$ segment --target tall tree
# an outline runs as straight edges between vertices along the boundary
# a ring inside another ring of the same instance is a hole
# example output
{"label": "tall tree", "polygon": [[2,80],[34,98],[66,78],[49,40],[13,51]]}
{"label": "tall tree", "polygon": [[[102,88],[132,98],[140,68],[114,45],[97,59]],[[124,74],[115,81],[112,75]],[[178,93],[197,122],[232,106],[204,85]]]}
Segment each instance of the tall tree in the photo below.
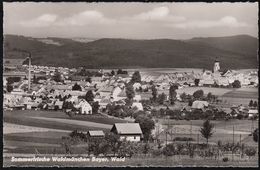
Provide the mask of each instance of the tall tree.
{"label": "tall tree", "polygon": [[113,69],[111,72],[112,77],[113,76],[115,75],[115,71]]}
{"label": "tall tree", "polygon": [[134,87],[133,89],[133,84],[132,83],[128,83],[126,86],[126,95],[129,100],[132,100],[134,98],[135,94]]}
{"label": "tall tree", "polygon": [[33,79],[33,83],[35,84],[39,83],[37,81],[37,79],[34,73]]}
{"label": "tall tree", "polygon": [[194,82],[195,86],[199,86],[200,79],[195,79]]}
{"label": "tall tree", "polygon": [[132,76],[131,82],[134,83],[140,83],[141,81],[141,76],[139,71],[135,71]]}
{"label": "tall tree", "polygon": [[53,77],[53,80],[57,82],[61,82],[62,80],[61,78],[61,74],[56,70]]}
{"label": "tall tree", "polygon": [[178,89],[178,85],[177,84],[173,84],[170,86],[169,93],[169,99],[171,104],[175,104],[174,103],[176,100],[177,93],[176,90]]}
{"label": "tall tree", "polygon": [[253,107],[253,100],[250,100],[248,107],[249,105],[249,107]]}
{"label": "tall tree", "polygon": [[85,100],[90,103],[94,101],[94,95],[92,91],[93,90],[89,90],[86,94],[85,96]]}
{"label": "tall tree", "polygon": [[203,124],[202,128],[201,126],[200,132],[203,138],[204,137],[206,139],[207,143],[208,146],[208,142],[209,138],[210,138],[212,137],[214,132],[213,131],[214,125],[208,120],[206,120]]}
{"label": "tall tree", "polygon": [[257,107],[258,106],[258,102],[256,101],[255,102],[254,100],[253,107]]}
{"label": "tall tree", "polygon": [[115,155],[119,148],[121,144],[121,141],[119,140],[120,138],[120,136],[111,132],[107,133],[106,132],[105,139],[108,143],[111,148],[111,150],[114,154]]}
{"label": "tall tree", "polygon": [[156,101],[157,97],[157,90],[154,84],[151,89],[152,91],[153,101]]}
{"label": "tall tree", "polygon": [[95,101],[92,105],[92,110],[93,114],[97,114],[100,106],[98,100],[96,103]]}
{"label": "tall tree", "polygon": [[148,141],[151,135],[152,128],[153,130],[155,126],[155,125],[154,121],[148,117],[144,115],[140,115],[135,119],[135,123],[139,123],[144,136],[144,140],[147,141]]}
{"label": "tall tree", "polygon": [[158,103],[160,104],[164,104],[164,103],[166,99],[166,97],[165,93],[161,93],[163,94],[159,94],[158,97]]}
{"label": "tall tree", "polygon": [[256,142],[260,141],[259,140],[259,129],[258,128],[254,130],[253,135],[253,140]]}

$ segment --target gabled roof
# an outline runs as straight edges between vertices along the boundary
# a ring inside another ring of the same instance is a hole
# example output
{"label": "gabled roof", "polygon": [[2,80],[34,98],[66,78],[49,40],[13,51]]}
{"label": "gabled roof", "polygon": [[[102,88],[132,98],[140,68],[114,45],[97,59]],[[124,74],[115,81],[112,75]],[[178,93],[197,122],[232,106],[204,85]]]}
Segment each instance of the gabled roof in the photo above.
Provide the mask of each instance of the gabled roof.
{"label": "gabled roof", "polygon": [[104,132],[100,130],[94,131],[95,130],[91,131],[88,131],[89,136],[105,136]]}
{"label": "gabled roof", "polygon": [[139,134],[141,135],[142,133],[142,131],[140,127],[139,123],[115,123],[112,128],[111,131],[116,131],[117,133],[122,135]]}

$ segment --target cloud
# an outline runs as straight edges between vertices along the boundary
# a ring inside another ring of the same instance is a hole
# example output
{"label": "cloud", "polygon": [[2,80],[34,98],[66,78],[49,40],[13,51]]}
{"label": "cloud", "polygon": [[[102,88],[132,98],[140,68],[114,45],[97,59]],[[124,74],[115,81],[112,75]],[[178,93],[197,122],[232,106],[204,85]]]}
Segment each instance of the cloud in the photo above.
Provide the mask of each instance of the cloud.
{"label": "cloud", "polygon": [[56,23],[57,26],[81,26],[93,24],[111,24],[115,22],[113,19],[106,18],[101,12],[93,10],[87,10],[67,18],[65,18]]}
{"label": "cloud", "polygon": [[101,12],[94,10],[87,10],[80,13],[64,18],[58,18],[58,16],[57,15],[49,14],[44,14],[34,19],[26,21],[21,21],[20,24],[21,25],[25,27],[39,27],[58,26],[80,26],[98,24],[112,24],[116,22],[115,20],[104,17],[104,16]]}
{"label": "cloud", "polygon": [[26,21],[21,21],[20,24],[25,27],[47,27],[53,24],[54,24],[57,19],[57,15],[51,14],[44,14],[40,16],[34,19],[33,19]]}
{"label": "cloud", "polygon": [[151,10],[150,11],[141,13],[136,15],[131,18],[135,20],[148,21],[156,21],[173,22],[178,22],[186,20],[186,18],[181,16],[175,16],[171,14],[170,15],[170,11],[168,7],[162,6],[163,7],[158,7]]}
{"label": "cloud", "polygon": [[190,28],[204,28],[221,27],[245,27],[250,26],[246,23],[237,21],[238,20],[234,17],[230,16],[226,16],[218,20],[213,21],[211,20],[202,20],[188,21],[180,23],[172,24],[168,25],[171,27],[174,27],[183,29]]}

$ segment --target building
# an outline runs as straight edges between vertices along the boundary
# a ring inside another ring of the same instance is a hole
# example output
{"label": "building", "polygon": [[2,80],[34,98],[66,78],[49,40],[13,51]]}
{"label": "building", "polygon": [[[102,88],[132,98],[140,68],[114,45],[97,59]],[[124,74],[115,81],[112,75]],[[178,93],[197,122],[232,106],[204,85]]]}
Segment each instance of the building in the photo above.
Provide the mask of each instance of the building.
{"label": "building", "polygon": [[204,109],[205,107],[209,107],[207,106],[209,105],[207,101],[201,101],[197,100],[192,103],[192,107],[190,108],[195,109]]}
{"label": "building", "polygon": [[92,107],[91,106],[86,100],[82,99],[79,103],[80,104],[75,105],[74,107],[79,109],[81,114],[92,114]]}
{"label": "building", "polygon": [[220,68],[220,61],[216,59],[214,63],[213,72],[214,73],[219,72]]}
{"label": "building", "polygon": [[115,123],[112,128],[111,131],[112,132],[119,135],[120,136],[120,140],[125,140],[135,142],[137,142],[141,140],[143,134],[141,129],[139,123]]}
{"label": "building", "polygon": [[103,131],[101,130],[95,130],[97,131],[93,130],[92,131],[88,131],[86,135],[87,135],[88,138],[101,138],[105,137],[105,135]]}

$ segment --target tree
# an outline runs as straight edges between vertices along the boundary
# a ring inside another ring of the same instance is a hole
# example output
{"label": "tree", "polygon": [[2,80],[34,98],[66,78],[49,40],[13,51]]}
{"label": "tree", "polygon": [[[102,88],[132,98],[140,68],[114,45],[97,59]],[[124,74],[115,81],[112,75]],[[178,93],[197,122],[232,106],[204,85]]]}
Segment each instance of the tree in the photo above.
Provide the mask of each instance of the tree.
{"label": "tree", "polygon": [[241,82],[239,80],[235,80],[232,84],[232,87],[235,88],[240,88],[241,86]]}
{"label": "tree", "polygon": [[203,123],[203,126],[201,127],[200,132],[203,138],[204,137],[207,141],[207,145],[208,143],[208,139],[211,138],[214,132],[213,131],[214,125],[209,122],[211,121],[207,120]]}
{"label": "tree", "polygon": [[153,98],[152,97],[153,101],[156,101],[157,97],[157,90],[154,84],[151,89],[152,90],[152,94]]}
{"label": "tree", "polygon": [[89,103],[93,102],[94,100],[94,95],[92,91],[93,90],[89,90],[86,94],[85,96],[85,100]]}
{"label": "tree", "polygon": [[253,102],[254,104],[253,100],[250,100],[249,105],[247,106],[252,107],[253,107]]}
{"label": "tree", "polygon": [[140,115],[135,119],[135,123],[139,123],[142,131],[143,132],[144,140],[147,141],[150,139],[152,129],[154,129],[155,125],[154,121],[148,117],[144,115]]}
{"label": "tree", "polygon": [[185,92],[183,92],[180,96],[180,97],[182,101],[186,101],[187,96]]}
{"label": "tree", "polygon": [[61,78],[61,74],[56,70],[53,77],[53,80],[57,82],[61,82],[62,81]]}
{"label": "tree", "polygon": [[115,75],[115,71],[113,69],[111,72],[112,77],[113,76]]}
{"label": "tree", "polygon": [[195,79],[194,82],[195,86],[198,86],[200,81],[200,79]]}
{"label": "tree", "polygon": [[82,90],[81,86],[76,83],[75,83],[73,87],[72,88],[73,91],[82,91]]}
{"label": "tree", "polygon": [[196,99],[201,99],[202,98],[204,94],[203,90],[198,90],[193,93],[193,97]]}
{"label": "tree", "polygon": [[259,129],[258,128],[254,130],[253,135],[253,139],[256,143],[257,142],[259,141],[258,137],[259,139]]}
{"label": "tree", "polygon": [[258,102],[256,101],[254,101],[253,106],[254,107],[256,108],[258,106]]}
{"label": "tree", "polygon": [[213,96],[211,92],[210,91],[207,95],[207,99],[208,101],[212,101],[214,97]]}
{"label": "tree", "polygon": [[169,93],[169,99],[171,104],[175,104],[174,103],[176,99],[177,94],[176,90],[178,89],[178,85],[176,84],[174,84],[170,86]]}
{"label": "tree", "polygon": [[164,103],[166,99],[166,97],[165,93],[161,93],[163,94],[159,94],[158,97],[158,103],[160,104],[164,104]]}
{"label": "tree", "polygon": [[36,84],[38,83],[37,79],[34,73],[33,79],[33,83]]}
{"label": "tree", "polygon": [[6,88],[7,92],[11,92],[13,90],[13,86],[9,83],[7,81],[7,85]]}
{"label": "tree", "polygon": [[141,76],[139,71],[135,71],[132,76],[131,82],[134,83],[140,83],[141,81]]}
{"label": "tree", "polygon": [[132,100],[134,98],[135,94],[134,87],[133,89],[133,84],[132,83],[128,83],[126,86],[126,95],[129,100]]}
{"label": "tree", "polygon": [[106,132],[105,139],[108,143],[108,144],[111,148],[111,150],[114,154],[115,155],[119,148],[121,144],[121,141],[119,140],[120,138],[120,136],[111,132],[107,133]]}
{"label": "tree", "polygon": [[91,77],[87,77],[86,80],[86,82],[92,83]]}
{"label": "tree", "polygon": [[97,114],[100,106],[98,100],[96,103],[95,101],[92,105],[92,110],[93,114]]}

